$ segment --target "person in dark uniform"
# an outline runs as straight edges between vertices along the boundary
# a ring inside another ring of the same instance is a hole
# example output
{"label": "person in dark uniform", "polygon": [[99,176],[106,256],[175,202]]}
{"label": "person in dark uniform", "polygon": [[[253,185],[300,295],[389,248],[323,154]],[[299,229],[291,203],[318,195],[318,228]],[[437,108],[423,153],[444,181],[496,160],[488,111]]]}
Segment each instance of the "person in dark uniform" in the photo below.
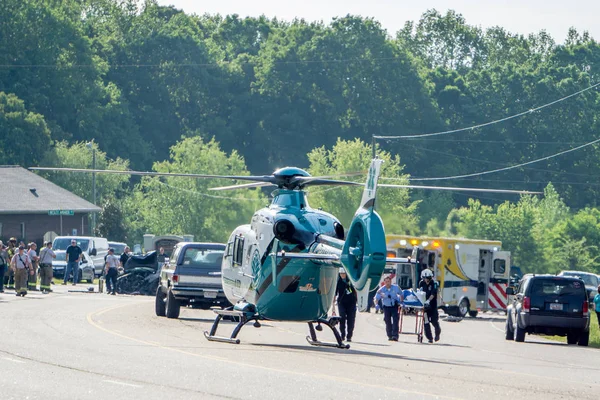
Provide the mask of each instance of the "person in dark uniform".
{"label": "person in dark uniform", "polygon": [[340,268],[336,291],[336,295],[338,307],[339,315],[341,318],[340,330],[342,339],[351,343],[355,324],[357,299],[357,292],[348,278],[344,268]]}
{"label": "person in dark uniform", "polygon": [[433,278],[433,272],[429,269],[424,269],[421,274],[422,279],[419,283],[419,289],[425,293],[425,300],[424,309],[425,313],[424,318],[424,327],[425,335],[429,343],[432,343],[434,339],[431,329],[431,325],[433,325],[435,330],[435,342],[439,341],[441,332],[441,329],[439,323],[439,317],[437,305],[437,297],[438,293],[436,284]]}

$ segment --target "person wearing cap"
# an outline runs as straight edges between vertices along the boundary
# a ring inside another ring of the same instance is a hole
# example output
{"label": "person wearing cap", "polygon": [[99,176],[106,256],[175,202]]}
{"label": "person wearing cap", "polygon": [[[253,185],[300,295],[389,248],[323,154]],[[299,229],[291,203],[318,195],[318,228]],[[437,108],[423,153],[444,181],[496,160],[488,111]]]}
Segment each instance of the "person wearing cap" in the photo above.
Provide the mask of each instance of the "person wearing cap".
{"label": "person wearing cap", "polygon": [[[10,263],[12,259],[17,252],[17,240],[15,237],[11,237],[8,243],[7,250],[8,258],[7,263]],[[14,272],[12,268],[8,268],[4,276],[4,286],[9,289],[14,289]]]}
{"label": "person wearing cap", "polygon": [[386,331],[389,341],[398,341],[399,333],[399,307],[403,300],[402,291],[397,285],[391,283],[391,277],[387,275],[384,279],[384,285],[377,292],[375,299],[377,302],[381,298],[384,317],[384,321],[386,325]]}
{"label": "person wearing cap", "polygon": [[118,274],[118,269],[120,262],[119,258],[114,254],[114,248],[109,248],[105,266],[105,275],[107,290],[107,294],[115,295],[116,285],[116,281]]}
{"label": "person wearing cap", "polygon": [[66,285],[71,272],[73,272],[73,285],[77,285],[76,284],[78,280],[79,266],[80,259],[81,261],[83,251],[77,244],[76,240],[72,239],[70,247],[69,245],[66,250],[67,260],[67,265],[64,277],[63,285]]}
{"label": "person wearing cap", "polygon": [[32,266],[28,256],[25,252],[24,246],[19,246],[18,251],[13,257],[11,261],[11,267],[14,271],[15,287],[16,295],[24,297],[27,293],[27,276],[29,271],[32,271]]}
{"label": "person wearing cap", "polygon": [[40,284],[40,288],[44,294],[52,292],[51,283],[53,276],[52,260],[56,258],[56,254],[52,249],[52,241],[47,241],[44,248],[40,252],[40,278],[41,282]]}
{"label": "person wearing cap", "polygon": [[32,264],[32,269],[30,272],[28,279],[28,290],[33,291],[37,291],[37,278],[38,266],[39,258],[37,252],[37,245],[35,242],[31,242],[28,246],[29,248],[27,252],[29,258]]}
{"label": "person wearing cap", "polygon": [[2,241],[0,241],[0,293],[4,293],[4,278],[7,267],[10,261],[10,259],[8,255],[7,250]]}
{"label": "person wearing cap", "polygon": [[349,279],[348,279],[345,268],[339,268],[339,274],[335,296],[337,300],[339,315],[341,317],[340,326],[340,332],[343,340],[352,341],[356,315],[357,295],[356,291]]}

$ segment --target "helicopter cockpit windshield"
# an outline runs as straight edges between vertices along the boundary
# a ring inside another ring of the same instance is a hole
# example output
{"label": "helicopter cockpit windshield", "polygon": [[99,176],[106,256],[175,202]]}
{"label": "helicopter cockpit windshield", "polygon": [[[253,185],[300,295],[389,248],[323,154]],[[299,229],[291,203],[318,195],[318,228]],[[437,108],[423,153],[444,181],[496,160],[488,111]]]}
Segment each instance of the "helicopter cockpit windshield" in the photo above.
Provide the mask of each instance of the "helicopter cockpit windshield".
{"label": "helicopter cockpit windshield", "polygon": [[304,208],[308,207],[307,197],[305,193],[301,191],[289,190],[278,190],[273,193],[274,197],[270,207],[291,207]]}

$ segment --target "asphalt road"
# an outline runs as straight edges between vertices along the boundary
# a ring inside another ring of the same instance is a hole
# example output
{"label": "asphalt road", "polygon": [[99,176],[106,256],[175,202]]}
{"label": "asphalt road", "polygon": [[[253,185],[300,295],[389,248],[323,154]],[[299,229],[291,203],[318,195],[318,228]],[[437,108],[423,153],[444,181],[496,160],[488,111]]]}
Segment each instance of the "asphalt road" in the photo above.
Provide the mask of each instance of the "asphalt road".
{"label": "asphalt road", "polygon": [[[531,399],[597,399],[600,388],[600,354],[598,350],[552,342],[533,336],[526,336],[526,343],[505,342],[503,330],[504,318],[499,316],[442,323],[442,340],[435,344],[419,344],[414,334],[402,334],[398,343],[387,342],[381,314],[359,314],[351,350],[312,347],[306,341],[307,325],[269,321],[258,329],[249,324],[240,333],[241,345],[207,342],[202,333],[210,328],[214,315],[209,311],[183,309],[179,320],[155,317],[153,297],[118,296],[68,291],[85,289],[84,285],[76,287],[57,287],[58,292],[49,295],[33,294],[18,299],[10,290],[0,296],[0,399],[283,399],[418,399],[441,398],[488,399],[524,398]],[[414,319],[406,317],[405,331],[414,331]],[[225,335],[234,327],[231,323],[223,323],[221,333]],[[333,335],[324,331],[321,338],[331,340]]]}

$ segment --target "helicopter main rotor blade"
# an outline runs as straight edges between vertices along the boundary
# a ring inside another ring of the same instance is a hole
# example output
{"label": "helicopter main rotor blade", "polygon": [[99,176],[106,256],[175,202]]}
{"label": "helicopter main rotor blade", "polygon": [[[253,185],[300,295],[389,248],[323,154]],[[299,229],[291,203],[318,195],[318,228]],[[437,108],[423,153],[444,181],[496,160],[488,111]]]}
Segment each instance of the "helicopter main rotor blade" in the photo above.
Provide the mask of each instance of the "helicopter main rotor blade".
{"label": "helicopter main rotor blade", "polygon": [[403,185],[384,184],[378,184],[379,187],[401,188],[418,189],[436,190],[459,191],[479,192],[498,193],[521,194],[543,194],[543,192],[539,192],[522,190],[495,189],[475,188],[456,187],[434,186]]}
{"label": "helicopter main rotor blade", "polygon": [[275,186],[275,184],[268,182],[254,182],[252,183],[244,184],[227,186],[219,187],[208,188],[208,190],[214,191],[231,190],[239,189],[254,188],[258,187]]}
{"label": "helicopter main rotor blade", "polygon": [[152,172],[125,170],[127,171],[91,169],[69,168],[39,167],[30,167],[29,170],[34,170],[68,172],[106,173],[109,174],[134,175],[141,176],[165,176],[180,177],[203,178],[226,179],[249,180],[249,181],[266,182],[270,183],[274,180],[272,176],[241,176],[219,175],[210,175],[190,173],[172,173]]}
{"label": "helicopter main rotor blade", "polygon": [[336,180],[327,179],[323,179],[319,177],[295,177],[295,181],[299,183],[300,186],[310,185],[311,186],[334,185],[357,186],[364,186],[364,183]]}

